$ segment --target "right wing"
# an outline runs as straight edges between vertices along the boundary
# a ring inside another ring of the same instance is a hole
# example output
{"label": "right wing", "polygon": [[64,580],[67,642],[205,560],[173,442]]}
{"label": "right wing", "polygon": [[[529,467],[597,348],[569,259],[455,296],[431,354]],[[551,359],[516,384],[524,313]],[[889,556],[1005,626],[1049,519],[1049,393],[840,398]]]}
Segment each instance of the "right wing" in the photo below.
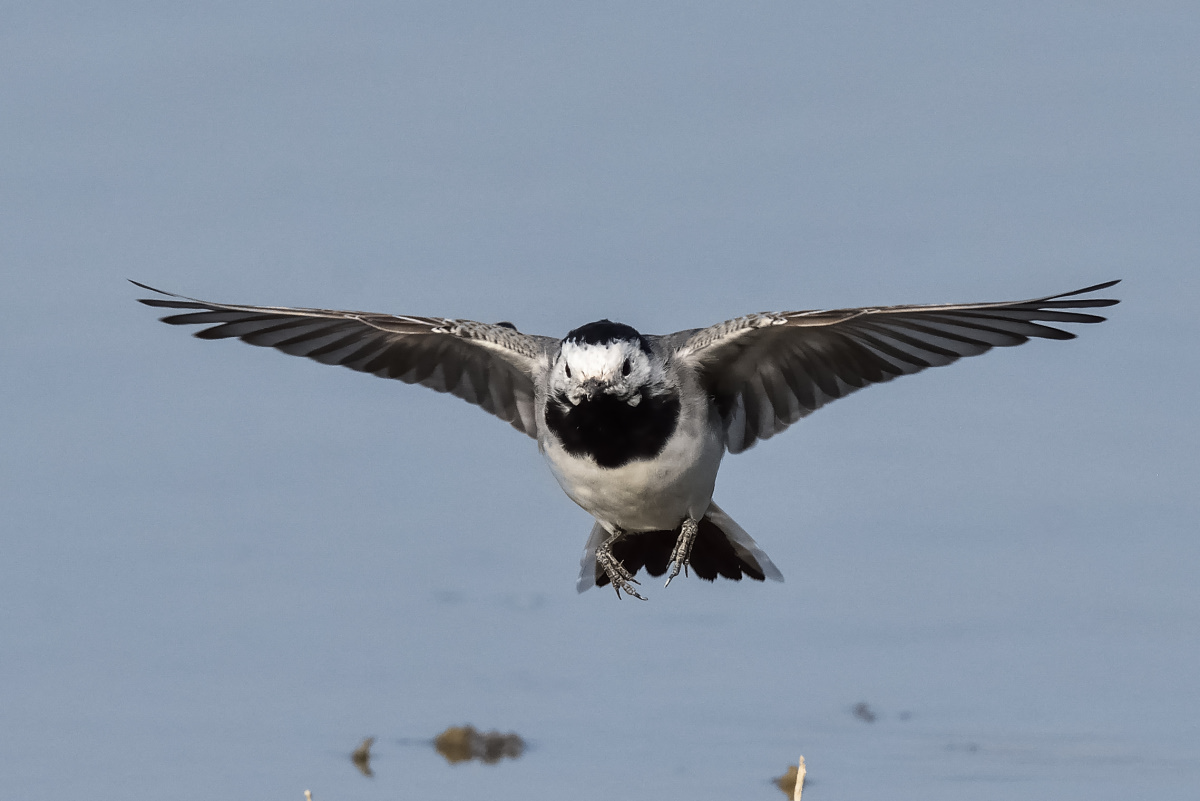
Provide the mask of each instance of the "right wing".
{"label": "right wing", "polygon": [[166,297],[139,299],[142,304],[158,308],[194,310],[161,318],[172,325],[209,325],[194,335],[203,339],[238,338],[245,342],[384,377],[422,385],[440,392],[447,392],[479,406],[532,437],[536,437],[533,380],[538,365],[558,343],[556,339],[519,333],[509,324],[488,324],[466,320],[392,315],[318,309],[248,306],[214,303],[167,293],[137,282],[131,283]]}
{"label": "right wing", "polygon": [[1072,339],[1076,335],[1044,323],[1098,323],[1106,318],[1072,310],[1107,307],[1118,303],[1116,299],[1076,297],[1114,286],[1115,280],[1071,292],[1023,301],[989,303],[878,307],[752,314],[703,329],[679,332],[665,339],[675,358],[696,369],[706,390],[714,397],[721,416],[728,450],[736,454],[775,434],[829,402],[861,388],[988,351],[993,347],[1019,345],[1031,338]]}

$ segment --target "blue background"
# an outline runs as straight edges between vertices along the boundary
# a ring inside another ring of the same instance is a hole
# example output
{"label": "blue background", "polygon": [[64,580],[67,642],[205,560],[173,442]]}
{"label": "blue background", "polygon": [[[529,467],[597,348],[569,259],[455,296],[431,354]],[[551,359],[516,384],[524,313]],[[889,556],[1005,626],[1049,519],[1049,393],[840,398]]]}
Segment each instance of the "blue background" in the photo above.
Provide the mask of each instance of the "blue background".
{"label": "blue background", "polygon": [[[1200,13],[1194,3],[338,3],[4,3],[0,28],[0,275],[0,795],[19,799],[242,798],[317,799],[780,799],[769,780],[804,753],[814,799],[1187,799],[1200,781],[1200,591],[1197,265],[1200,261]],[[658,334],[760,310],[1019,299],[1118,278],[1122,305],[1071,343],[1034,342],[853,395],[724,465],[716,497],[781,566],[786,584],[650,582],[648,604],[573,589],[589,518],[559,491],[530,440],[459,400],[234,343],[201,343],[156,322],[125,277],[211,300],[506,320],[550,336],[603,316]],[[521,733],[532,747],[518,762],[450,767],[418,740],[460,722]],[[347,754],[364,735],[376,735],[375,779],[360,777]],[[879,714],[872,724],[850,714],[862,700]]]}

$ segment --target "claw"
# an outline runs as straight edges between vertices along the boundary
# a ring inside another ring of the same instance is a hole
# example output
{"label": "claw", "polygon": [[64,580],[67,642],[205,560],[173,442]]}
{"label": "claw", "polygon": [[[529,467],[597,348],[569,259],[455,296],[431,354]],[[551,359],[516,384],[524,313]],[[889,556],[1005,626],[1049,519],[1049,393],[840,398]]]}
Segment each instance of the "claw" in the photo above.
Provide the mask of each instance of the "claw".
{"label": "claw", "polygon": [[596,549],[596,556],[597,562],[605,572],[619,599],[623,590],[627,595],[643,600],[648,600],[632,587],[641,584],[634,577],[613,554],[611,546],[626,536],[625,532],[618,529]]}
{"label": "claw", "polygon": [[670,557],[672,568],[664,586],[669,587],[671,581],[683,571],[687,576],[687,567],[691,551],[698,532],[698,522],[689,517],[683,521],[677,541]]}
{"label": "claw", "polygon": [[[649,600],[644,596],[643,596],[635,590],[632,587],[629,583],[624,583],[619,586],[614,582],[614,586],[618,598],[621,599],[621,591],[623,588],[627,595],[644,601]],[[631,583],[637,584],[638,582],[635,581]]]}

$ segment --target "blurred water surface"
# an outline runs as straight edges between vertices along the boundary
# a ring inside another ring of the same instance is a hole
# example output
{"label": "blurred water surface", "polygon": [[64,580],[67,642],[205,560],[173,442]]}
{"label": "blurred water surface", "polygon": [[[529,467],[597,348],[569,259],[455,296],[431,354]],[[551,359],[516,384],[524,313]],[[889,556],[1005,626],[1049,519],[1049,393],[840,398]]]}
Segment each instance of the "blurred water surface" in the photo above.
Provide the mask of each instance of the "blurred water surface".
{"label": "blurred water surface", "polygon": [[[951,4],[627,4],[255,3],[213,5],[9,3],[0,30],[0,506],[0,796],[25,799],[264,798],[328,801],[381,798],[780,799],[772,780],[803,753],[810,773],[805,799],[1190,799],[1200,778],[1200,611],[1197,476],[1198,94],[1194,61],[1200,14],[1191,4],[1012,3],[985,9]],[[1111,320],[1069,343],[1037,342],[875,388],[837,403],[724,466],[716,497],[783,569],[785,585],[647,581],[648,603],[572,589],[590,520],[558,491],[530,440],[458,400],[232,343],[200,343],[155,322],[125,277],[215,300],[513,320],[522,330],[555,335],[602,316],[661,333],[763,309],[1028,298],[1122,276]],[[520,734],[521,758],[448,764],[429,743],[449,726]],[[349,757],[371,735],[369,779]]]}

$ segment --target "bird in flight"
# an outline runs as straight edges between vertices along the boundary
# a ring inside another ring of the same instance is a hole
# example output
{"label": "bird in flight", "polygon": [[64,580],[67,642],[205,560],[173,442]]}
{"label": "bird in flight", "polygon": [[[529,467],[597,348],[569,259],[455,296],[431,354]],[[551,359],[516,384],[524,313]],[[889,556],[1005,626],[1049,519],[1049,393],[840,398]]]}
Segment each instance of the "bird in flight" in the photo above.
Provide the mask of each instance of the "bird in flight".
{"label": "bird in flight", "polygon": [[1047,323],[1098,323],[1106,318],[1077,310],[1112,306],[1119,300],[1084,296],[1117,284],[1111,281],[1070,292],[1024,301],[960,304],[891,306],[750,314],[707,327],[660,336],[643,334],[629,326],[604,319],[578,327],[561,339],[521,333],[510,323],[303,308],[253,306],[206,302],[133,283],[160,296],[139,301],[149,306],[183,311],[161,318],[171,325],[202,325],[200,339],[238,338],[247,343],[449,393],[480,407],[534,438],[564,493],[596,519],[582,558],[578,591],[606,584],[639,599],[637,572],[673,579],[687,569],[704,579],[782,579],[782,575],[756,542],[711,499],[723,454],[737,454],[778,433],[825,404],[864,387],[1034,338],[1072,339],[1075,335]]}

